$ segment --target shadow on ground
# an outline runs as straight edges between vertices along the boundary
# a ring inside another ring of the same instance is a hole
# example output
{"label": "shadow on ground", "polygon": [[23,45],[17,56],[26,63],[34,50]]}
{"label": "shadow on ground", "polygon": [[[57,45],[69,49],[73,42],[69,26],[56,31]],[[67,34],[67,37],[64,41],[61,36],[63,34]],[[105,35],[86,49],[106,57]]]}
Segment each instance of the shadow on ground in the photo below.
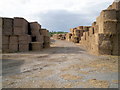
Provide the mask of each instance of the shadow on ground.
{"label": "shadow on ground", "polygon": [[2,76],[11,75],[15,74],[20,73],[21,70],[20,69],[22,64],[24,64],[24,60],[18,60],[6,59],[2,59]]}

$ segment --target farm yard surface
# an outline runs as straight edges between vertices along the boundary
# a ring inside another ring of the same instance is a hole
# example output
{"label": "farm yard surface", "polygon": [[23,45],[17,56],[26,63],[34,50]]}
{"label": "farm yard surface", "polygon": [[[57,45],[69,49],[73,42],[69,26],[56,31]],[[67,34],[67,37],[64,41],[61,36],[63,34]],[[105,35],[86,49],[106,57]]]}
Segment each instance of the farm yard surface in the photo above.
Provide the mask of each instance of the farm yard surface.
{"label": "farm yard surface", "polygon": [[17,52],[19,53],[9,53],[3,54],[2,66],[3,68],[3,77],[2,85],[3,83],[3,88],[118,88],[118,56],[104,55],[97,56],[90,53],[84,48],[82,46],[78,46],[78,45],[71,42],[58,40],[51,39],[51,48],[42,49],[41,51]]}

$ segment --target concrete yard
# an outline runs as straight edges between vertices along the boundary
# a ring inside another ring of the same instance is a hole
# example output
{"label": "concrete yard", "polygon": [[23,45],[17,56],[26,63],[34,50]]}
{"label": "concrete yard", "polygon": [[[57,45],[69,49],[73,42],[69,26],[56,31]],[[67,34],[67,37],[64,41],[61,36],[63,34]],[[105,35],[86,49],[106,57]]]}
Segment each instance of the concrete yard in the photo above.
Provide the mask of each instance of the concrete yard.
{"label": "concrete yard", "polygon": [[3,81],[3,88],[118,88],[118,57],[116,56],[98,56],[91,54],[85,49],[82,47],[71,42],[64,41],[58,40],[52,40],[51,44],[51,48],[41,50],[41,51],[36,52],[30,51],[32,52],[23,52],[25,53],[20,52],[5,54],[3,54]]}

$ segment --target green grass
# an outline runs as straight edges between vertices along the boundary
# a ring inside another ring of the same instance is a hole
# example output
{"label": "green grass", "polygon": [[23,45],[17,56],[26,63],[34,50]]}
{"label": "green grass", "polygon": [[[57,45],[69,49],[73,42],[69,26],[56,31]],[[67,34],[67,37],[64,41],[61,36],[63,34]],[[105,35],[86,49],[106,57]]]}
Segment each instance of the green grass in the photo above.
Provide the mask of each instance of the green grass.
{"label": "green grass", "polygon": [[49,32],[51,37],[52,35],[56,34],[65,34],[69,32],[64,32],[60,31],[58,32]]}

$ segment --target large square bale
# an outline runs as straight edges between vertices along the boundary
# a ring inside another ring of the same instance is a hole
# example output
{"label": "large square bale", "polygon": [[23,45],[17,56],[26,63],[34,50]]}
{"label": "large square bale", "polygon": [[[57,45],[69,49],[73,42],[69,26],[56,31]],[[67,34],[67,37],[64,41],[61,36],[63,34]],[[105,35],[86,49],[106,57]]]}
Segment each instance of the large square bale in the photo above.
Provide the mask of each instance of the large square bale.
{"label": "large square bale", "polygon": [[112,7],[112,9],[120,10],[120,1],[116,2],[113,2]]}
{"label": "large square bale", "polygon": [[17,17],[15,17],[14,20],[14,35],[21,35],[28,34],[28,21],[23,18]]}
{"label": "large square bale", "polygon": [[19,44],[19,51],[22,52],[29,51],[29,44]]}
{"label": "large square bale", "polygon": [[39,30],[31,30],[31,36],[35,36],[40,35],[40,34]]}
{"label": "large square bale", "polygon": [[9,51],[12,52],[17,52],[18,50],[18,44],[9,44]]}
{"label": "large square bale", "polygon": [[117,13],[116,10],[112,9],[110,10],[103,10],[101,13],[102,21],[108,21],[113,20],[117,20],[117,15],[116,17]]}
{"label": "large square bale", "polygon": [[39,42],[31,42],[31,45],[32,51],[40,51],[43,47],[43,43]]}
{"label": "large square bale", "polygon": [[41,29],[41,25],[37,22],[31,22],[30,25],[31,35],[33,36],[40,35],[39,29],[40,30]]}
{"label": "large square bale", "polygon": [[31,30],[37,30],[41,29],[41,25],[37,22],[31,22],[30,25]]}
{"label": "large square bale", "polygon": [[2,44],[7,44],[8,46],[9,42],[9,36],[5,35],[3,35],[2,38]]}
{"label": "large square bale", "polygon": [[43,43],[44,41],[44,36],[42,35],[37,35],[36,37],[36,41],[39,42]]}
{"label": "large square bale", "polygon": [[2,44],[2,52],[4,53],[5,52],[9,52],[9,45],[7,44]]}
{"label": "large square bale", "polygon": [[113,35],[111,34],[95,34],[95,44],[98,45],[99,53],[102,54],[106,54],[111,55],[112,54],[113,46]]}
{"label": "large square bale", "polygon": [[98,37],[97,39],[98,35],[99,34],[95,34],[89,37],[89,39],[90,43],[89,41],[90,47],[90,51],[95,54],[98,54],[99,53],[98,49],[99,51],[98,46],[99,46],[98,43]]}
{"label": "large square bale", "polygon": [[102,28],[103,32],[101,33],[109,34],[113,34],[117,33],[117,29],[116,31],[117,27],[117,22],[115,21],[105,21],[103,24],[103,30]]}
{"label": "large square bale", "polygon": [[49,31],[45,29],[40,29],[40,34],[44,36],[49,36]]}
{"label": "large square bale", "polygon": [[105,40],[101,41],[101,43],[99,45],[100,50],[111,50],[112,52],[112,44],[110,40]]}
{"label": "large square bale", "polygon": [[10,37],[10,44],[18,44],[18,36],[13,35],[11,36]]}
{"label": "large square bale", "polygon": [[11,18],[3,18],[3,25],[2,23],[3,27],[2,25],[2,31],[3,35],[12,35],[13,33],[13,19]]}
{"label": "large square bale", "polygon": [[14,27],[14,35],[26,35],[25,31],[21,28],[19,27]]}
{"label": "large square bale", "polygon": [[21,17],[14,17],[14,27],[24,27],[22,28],[28,29],[28,21],[25,19]]}
{"label": "large square bale", "polygon": [[44,36],[44,42],[46,43],[50,43],[50,37],[46,36]]}
{"label": "large square bale", "polygon": [[112,34],[95,34],[95,37],[98,42],[97,44],[101,44],[103,40],[104,41],[110,41],[111,38],[112,40]]}
{"label": "large square bale", "polygon": [[32,40],[31,41],[31,36],[29,35],[20,35],[18,39],[19,39],[19,44],[29,44]]}
{"label": "large square bale", "polygon": [[43,43],[43,48],[49,48],[50,47],[50,43],[49,42],[47,43]]}

